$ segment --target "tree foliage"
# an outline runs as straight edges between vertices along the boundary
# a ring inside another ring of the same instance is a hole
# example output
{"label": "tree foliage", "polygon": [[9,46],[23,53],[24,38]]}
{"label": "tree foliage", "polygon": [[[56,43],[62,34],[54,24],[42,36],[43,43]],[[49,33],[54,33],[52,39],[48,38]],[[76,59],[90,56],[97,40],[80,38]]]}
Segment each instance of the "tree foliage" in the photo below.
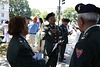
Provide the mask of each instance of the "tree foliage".
{"label": "tree foliage", "polygon": [[9,0],[9,16],[10,18],[14,16],[19,15],[27,17],[30,17],[31,15],[31,9],[29,7],[28,1],[26,0]]}
{"label": "tree foliage", "polygon": [[58,20],[57,13],[55,11],[55,16],[56,20]]}
{"label": "tree foliage", "polygon": [[75,21],[77,16],[77,14],[74,8],[70,7],[71,8],[67,8],[63,10],[62,17],[64,17],[70,19],[71,21]]}
{"label": "tree foliage", "polygon": [[[44,17],[45,19],[48,13],[46,10],[41,13],[39,9],[34,8],[30,11],[32,12],[31,15],[34,15],[42,18],[43,19]],[[57,20],[57,13],[55,11],[55,17]]]}
{"label": "tree foliage", "polygon": [[0,4],[5,5],[3,4],[8,4],[8,1],[6,0],[0,0]]}
{"label": "tree foliage", "polygon": [[36,16],[41,17],[41,13],[39,9],[34,8],[30,11],[32,12],[31,15],[35,15]]}
{"label": "tree foliage", "polygon": [[48,13],[47,11],[43,11],[41,15],[42,18],[46,18],[46,17]]}

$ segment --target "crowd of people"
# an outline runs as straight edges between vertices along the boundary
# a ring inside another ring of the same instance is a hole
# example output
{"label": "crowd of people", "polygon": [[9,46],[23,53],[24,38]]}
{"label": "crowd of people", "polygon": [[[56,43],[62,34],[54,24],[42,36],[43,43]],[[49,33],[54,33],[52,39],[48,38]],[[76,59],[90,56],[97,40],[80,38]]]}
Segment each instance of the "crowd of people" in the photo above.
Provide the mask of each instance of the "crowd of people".
{"label": "crowd of people", "polygon": [[[62,18],[61,20],[62,24],[58,26],[54,23],[56,22],[55,15],[53,12],[49,13],[43,21],[42,18],[38,18],[37,16],[30,17],[32,18],[20,16],[15,16],[11,18],[8,24],[8,30],[5,35],[12,35],[12,36],[11,40],[7,40],[7,42],[9,42],[7,53],[7,59],[11,67],[56,67],[57,63],[58,59],[59,61],[60,62],[65,62],[63,61],[67,59],[63,57],[65,56],[64,55],[65,51],[68,51],[68,47],[67,45],[69,40],[68,36],[69,36],[73,33],[70,29],[71,26],[69,24],[70,21],[69,18]],[[100,67],[99,61],[100,62],[99,56],[100,56],[99,52],[100,48],[100,43],[99,39],[100,37],[100,28],[98,24],[97,24],[99,21],[100,8],[99,8],[92,4],[84,4],[80,3],[75,6],[75,10],[77,11],[78,15],[77,23],[78,27],[77,27],[74,25],[73,24],[71,29],[72,29],[76,32],[77,36],[76,37],[76,43],[71,59],[69,67]],[[43,55],[43,57],[39,54],[38,53],[44,54]],[[58,58],[58,54],[59,52],[60,56]],[[38,60],[39,57],[42,57],[42,58]],[[6,25],[3,27],[7,26],[7,23]],[[36,21],[39,20],[38,22]],[[5,36],[4,39],[6,38]],[[33,22],[30,22],[31,21]]]}

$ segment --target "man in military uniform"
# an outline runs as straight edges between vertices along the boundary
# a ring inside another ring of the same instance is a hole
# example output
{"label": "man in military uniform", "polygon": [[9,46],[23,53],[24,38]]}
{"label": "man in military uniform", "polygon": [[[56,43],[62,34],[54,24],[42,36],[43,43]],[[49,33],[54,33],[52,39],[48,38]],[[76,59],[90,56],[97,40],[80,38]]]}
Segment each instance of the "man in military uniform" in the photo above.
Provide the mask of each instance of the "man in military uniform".
{"label": "man in military uniform", "polygon": [[68,31],[67,26],[68,28],[68,24],[70,20],[66,18],[63,18],[62,20],[62,24],[60,26],[62,30],[64,42],[61,44],[60,49],[60,54],[59,61],[62,62],[64,61],[62,60],[65,60],[64,56],[66,45],[68,42]]}
{"label": "man in military uniform", "polygon": [[56,22],[55,15],[52,11],[51,13],[50,13],[46,16],[46,20],[50,23],[48,25],[44,25],[42,30],[43,32],[42,31],[43,40],[45,40],[45,46],[44,47],[46,51],[47,55],[49,58],[47,62],[45,67],[51,67],[49,66],[53,67],[56,67],[58,56],[58,45],[53,51],[53,49],[55,45],[55,44],[59,42],[61,37],[60,38],[61,32],[59,26],[55,25],[55,20]]}
{"label": "man in military uniform", "polygon": [[98,9],[95,5],[91,4],[86,4],[86,5],[81,3],[77,5],[76,5],[75,9],[78,13],[78,20],[77,22],[80,29],[80,30],[84,31],[84,32],[81,38],[77,43],[74,50],[71,60],[70,65],[69,67],[100,67],[100,26],[96,24],[98,22],[99,18]]}

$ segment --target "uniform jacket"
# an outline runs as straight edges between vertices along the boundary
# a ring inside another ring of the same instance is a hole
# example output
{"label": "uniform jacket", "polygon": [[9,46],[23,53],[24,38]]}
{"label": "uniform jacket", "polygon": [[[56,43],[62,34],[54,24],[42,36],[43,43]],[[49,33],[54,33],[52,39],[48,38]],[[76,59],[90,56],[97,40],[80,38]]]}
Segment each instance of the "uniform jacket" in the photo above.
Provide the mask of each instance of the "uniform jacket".
{"label": "uniform jacket", "polygon": [[27,39],[23,39],[25,38],[20,35],[13,35],[13,36],[9,44],[7,52],[7,59],[11,66],[12,67],[37,67],[37,64],[35,59],[33,59],[34,54],[31,49],[27,41],[25,40]]}
{"label": "uniform jacket", "polygon": [[80,38],[79,43],[78,41],[76,45],[71,59],[70,66],[68,67],[100,67],[100,26],[95,26],[91,28],[86,32],[86,33],[82,35],[81,40]]}
{"label": "uniform jacket", "polygon": [[42,39],[45,40],[45,48],[47,51],[47,53],[50,53],[51,52],[53,48],[55,43],[57,43],[61,38],[62,40],[62,35],[61,37],[62,33],[61,30],[59,26],[55,25],[55,29],[57,29],[57,33],[55,35],[51,30],[53,29],[51,25],[49,24],[50,25],[45,25],[42,30],[43,34],[42,35]]}
{"label": "uniform jacket", "polygon": [[66,44],[68,43],[68,31],[65,25],[63,24],[60,25],[60,26],[62,30],[63,36],[62,34],[64,41],[63,43]]}

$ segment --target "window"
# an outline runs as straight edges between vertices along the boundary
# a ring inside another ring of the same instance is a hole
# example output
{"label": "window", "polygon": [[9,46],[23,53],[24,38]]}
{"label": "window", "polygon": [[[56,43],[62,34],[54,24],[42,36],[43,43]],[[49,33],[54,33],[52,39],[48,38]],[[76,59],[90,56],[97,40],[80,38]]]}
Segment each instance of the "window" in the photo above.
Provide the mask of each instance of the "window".
{"label": "window", "polygon": [[4,9],[4,5],[1,5],[1,9]]}
{"label": "window", "polygon": [[4,13],[1,13],[1,17],[4,17]]}

